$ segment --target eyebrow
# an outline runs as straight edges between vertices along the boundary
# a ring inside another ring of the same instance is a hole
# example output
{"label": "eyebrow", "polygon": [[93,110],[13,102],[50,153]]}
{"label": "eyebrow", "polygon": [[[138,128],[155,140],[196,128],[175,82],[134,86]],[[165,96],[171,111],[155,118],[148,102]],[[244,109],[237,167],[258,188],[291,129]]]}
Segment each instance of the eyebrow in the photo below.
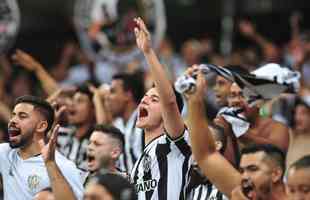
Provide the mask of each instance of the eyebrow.
{"label": "eyebrow", "polygon": [[11,114],[14,115],[19,114],[17,115],[25,114],[23,115],[28,115],[28,113],[21,111],[17,113],[13,111]]}
{"label": "eyebrow", "polygon": [[252,167],[258,168],[258,166],[253,164],[249,165],[242,167],[238,167],[243,170],[245,169],[254,168]]}
{"label": "eyebrow", "polygon": [[155,95],[151,95],[150,97],[156,100],[159,100],[159,96]]}

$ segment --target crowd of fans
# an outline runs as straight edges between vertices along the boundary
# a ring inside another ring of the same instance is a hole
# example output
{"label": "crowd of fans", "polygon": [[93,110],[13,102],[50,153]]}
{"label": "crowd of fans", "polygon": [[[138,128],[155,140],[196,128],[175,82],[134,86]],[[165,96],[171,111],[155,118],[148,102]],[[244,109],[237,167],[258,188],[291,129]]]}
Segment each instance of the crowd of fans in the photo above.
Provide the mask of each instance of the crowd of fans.
{"label": "crowd of fans", "polygon": [[[136,24],[135,33],[137,46],[146,58],[121,65],[102,61],[98,62],[90,59],[77,43],[71,41],[65,44],[58,65],[46,67],[28,53],[18,49],[11,57],[3,55],[0,59],[1,72],[0,83],[0,117],[1,121],[0,170],[2,177],[3,193],[4,199],[85,199],[89,200],[104,199],[130,200],[135,199],[181,199],[284,200],[310,200],[310,36],[308,32],[300,30],[298,16],[292,16],[290,23],[292,35],[291,39],[283,46],[278,46],[269,39],[257,32],[253,23],[249,21],[241,21],[238,28],[241,34],[256,45],[249,47],[235,50],[227,57],[221,56],[214,47],[212,38],[191,39],[183,43],[179,55],[175,50],[170,40],[165,38],[158,49],[152,49],[151,35],[141,18],[134,19]],[[210,63],[238,73],[248,73],[268,63],[275,63],[301,74],[299,91],[294,94],[284,93],[270,100],[264,100],[258,104],[251,105],[244,96],[242,86],[218,74],[204,75],[196,65],[203,63]],[[183,74],[197,76],[196,89],[182,95],[174,91],[173,84]],[[228,108],[237,108],[241,110],[237,115],[225,115]],[[246,127],[234,122],[241,117]]]}

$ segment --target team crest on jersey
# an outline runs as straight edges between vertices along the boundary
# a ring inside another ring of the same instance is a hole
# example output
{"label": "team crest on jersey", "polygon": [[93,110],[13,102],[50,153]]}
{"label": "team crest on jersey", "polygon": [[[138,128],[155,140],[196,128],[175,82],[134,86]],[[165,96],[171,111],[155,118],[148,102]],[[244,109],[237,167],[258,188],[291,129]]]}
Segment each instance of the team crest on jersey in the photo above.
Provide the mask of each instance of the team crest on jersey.
{"label": "team crest on jersey", "polygon": [[38,175],[35,174],[33,175],[28,176],[27,182],[28,184],[28,186],[31,191],[35,191],[38,187],[40,183],[41,179]]}
{"label": "team crest on jersey", "polygon": [[146,154],[144,159],[143,160],[143,168],[145,173],[146,171],[146,173],[150,171],[151,167],[152,160],[150,156],[147,154]]}

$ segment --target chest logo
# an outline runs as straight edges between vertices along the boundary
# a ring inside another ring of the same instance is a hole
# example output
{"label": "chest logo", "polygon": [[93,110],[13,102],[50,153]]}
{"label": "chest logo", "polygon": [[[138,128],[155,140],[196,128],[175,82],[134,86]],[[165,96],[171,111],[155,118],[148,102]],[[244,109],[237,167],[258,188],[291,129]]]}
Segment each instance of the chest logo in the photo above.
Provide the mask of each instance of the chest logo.
{"label": "chest logo", "polygon": [[42,179],[37,175],[36,174],[28,176],[27,182],[28,184],[28,186],[31,191],[35,191],[38,187],[40,183],[40,179]]}
{"label": "chest logo", "polygon": [[152,158],[148,155],[147,154],[143,160],[143,168],[145,173],[149,172],[151,168],[152,159],[150,159]]}

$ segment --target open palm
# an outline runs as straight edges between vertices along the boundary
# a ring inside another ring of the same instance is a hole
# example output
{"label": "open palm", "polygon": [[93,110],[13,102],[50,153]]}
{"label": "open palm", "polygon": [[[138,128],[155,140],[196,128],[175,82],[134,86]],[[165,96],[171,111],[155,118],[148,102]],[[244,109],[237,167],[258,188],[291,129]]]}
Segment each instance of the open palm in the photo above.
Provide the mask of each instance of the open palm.
{"label": "open palm", "polygon": [[51,134],[49,140],[47,144],[45,144],[43,140],[41,141],[40,142],[41,150],[41,154],[44,161],[44,162],[55,161],[55,154],[57,141],[58,131],[60,126],[58,125],[56,125]]}
{"label": "open palm", "polygon": [[145,53],[149,52],[149,51],[151,48],[151,37],[149,32],[147,29],[145,24],[141,18],[135,18],[134,21],[136,22],[137,26],[134,30],[136,38],[136,42],[139,49]]}

